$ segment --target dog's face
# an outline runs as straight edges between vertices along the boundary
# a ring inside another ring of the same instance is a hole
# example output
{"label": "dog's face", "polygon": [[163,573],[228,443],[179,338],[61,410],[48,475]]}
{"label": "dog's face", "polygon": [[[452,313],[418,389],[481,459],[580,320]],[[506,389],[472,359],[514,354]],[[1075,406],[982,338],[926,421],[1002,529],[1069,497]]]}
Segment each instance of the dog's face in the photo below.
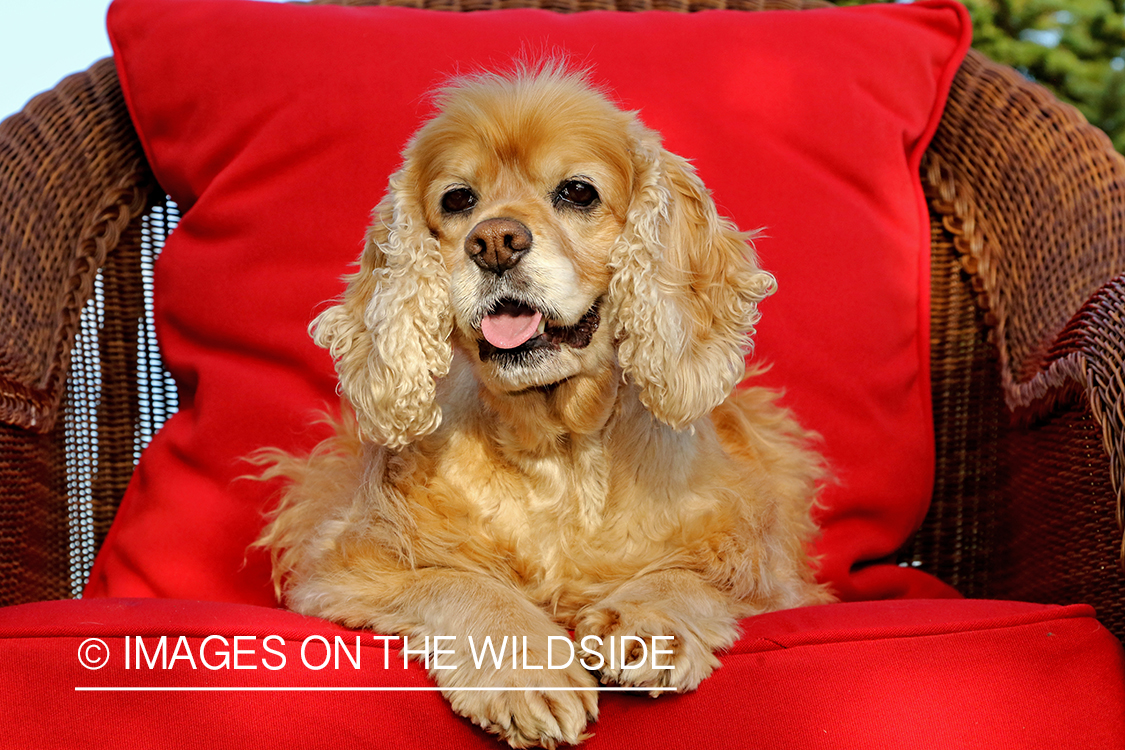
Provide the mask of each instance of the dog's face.
{"label": "dog's face", "polygon": [[758,315],[757,303],[774,290],[773,278],[758,269],[748,237],[718,215],[708,192],[685,160],[662,149],[660,137],[577,76],[550,64],[537,71],[471,77],[457,81],[438,94],[439,113],[415,134],[375,216],[361,260],[341,303],[325,311],[313,324],[315,340],[334,355],[342,389],[355,408],[362,434],[373,442],[399,448],[434,430],[442,419],[435,381],[447,375],[455,346],[472,358],[482,384],[500,396],[619,366],[646,408],[660,421],[678,429],[705,415],[727,396],[744,372],[744,351]]}
{"label": "dog's face", "polygon": [[603,368],[612,355],[613,323],[607,301],[611,277],[610,252],[623,232],[636,176],[630,148],[634,140],[633,120],[574,79],[557,79],[550,85],[536,83],[534,92],[498,89],[447,100],[440,115],[423,128],[407,153],[407,168],[415,180],[427,231],[437,239],[449,277],[454,341],[476,362],[483,380],[491,389],[510,391],[552,384],[577,374]]}

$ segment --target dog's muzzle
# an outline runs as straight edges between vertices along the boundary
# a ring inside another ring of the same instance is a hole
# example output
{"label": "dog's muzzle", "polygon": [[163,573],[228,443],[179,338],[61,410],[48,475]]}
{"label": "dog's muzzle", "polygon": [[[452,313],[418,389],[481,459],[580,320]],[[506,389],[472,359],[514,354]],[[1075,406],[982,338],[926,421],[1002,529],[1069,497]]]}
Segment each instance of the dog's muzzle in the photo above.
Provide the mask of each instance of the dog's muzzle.
{"label": "dog's muzzle", "polygon": [[516,300],[503,300],[481,320],[481,331],[484,338],[478,342],[481,361],[503,357],[515,361],[532,352],[556,351],[564,344],[573,348],[583,348],[589,345],[600,322],[600,299],[589,309],[578,322],[570,326],[551,326],[542,312]]}

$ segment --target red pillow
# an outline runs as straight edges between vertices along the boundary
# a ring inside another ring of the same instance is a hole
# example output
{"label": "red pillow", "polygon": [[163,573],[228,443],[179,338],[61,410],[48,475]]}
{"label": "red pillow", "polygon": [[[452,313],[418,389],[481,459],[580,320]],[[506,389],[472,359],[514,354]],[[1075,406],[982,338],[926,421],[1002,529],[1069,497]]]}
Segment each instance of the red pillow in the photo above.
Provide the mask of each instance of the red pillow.
{"label": "red pillow", "polygon": [[778,277],[780,292],[764,304],[755,357],[774,366],[763,380],[781,388],[803,423],[820,432],[837,481],[824,493],[822,575],[846,599],[950,595],[952,590],[918,571],[874,563],[899,547],[925,515],[932,486],[933,456],[928,373],[928,223],[917,168],[970,35],[966,11],[952,1],[793,12],[607,13],[556,14],[532,10],[460,14],[405,9],[286,5],[224,0],[115,0],[108,21],[126,99],[157,177],[185,213],[156,266],[156,316],[165,360],[180,388],[181,407],[145,452],[92,574],[87,596],[156,596],[273,604],[267,560],[248,549],[277,488],[237,478],[253,469],[241,458],[267,444],[304,452],[327,434],[316,412],[337,407],[331,358],[308,339],[306,324],[343,286],[340,278],[358,255],[365,227],[409,136],[433,110],[425,93],[452,73],[506,64],[520,51],[564,51],[665,137],[667,148],[693,160],[722,210],[744,228],[766,228],[758,247],[764,266]]}

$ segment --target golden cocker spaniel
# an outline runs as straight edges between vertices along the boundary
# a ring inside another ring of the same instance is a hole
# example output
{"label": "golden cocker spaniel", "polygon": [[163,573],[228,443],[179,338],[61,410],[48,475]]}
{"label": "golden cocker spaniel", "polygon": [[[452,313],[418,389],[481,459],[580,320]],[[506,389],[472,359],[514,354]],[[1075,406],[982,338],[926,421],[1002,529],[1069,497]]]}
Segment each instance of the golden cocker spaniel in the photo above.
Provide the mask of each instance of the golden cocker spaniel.
{"label": "golden cocker spaniel", "polygon": [[422,659],[456,711],[517,747],[577,743],[597,713],[597,684],[691,691],[720,664],[714,653],[735,642],[740,617],[832,599],[815,579],[809,549],[815,530],[810,514],[822,469],[806,435],[765,388],[739,387],[759,302],[776,288],[773,277],[759,269],[748,237],[720,215],[689,162],[662,149],[660,136],[560,64],[459,78],[436,95],[440,111],[408,143],[342,299],[312,323],[315,340],[334,356],[341,389],[354,409],[333,438],[303,459],[274,454],[268,476],[285,476],[288,488],[260,543],[273,551],[276,586],[293,610],[408,639],[414,653],[443,644],[442,653]]}

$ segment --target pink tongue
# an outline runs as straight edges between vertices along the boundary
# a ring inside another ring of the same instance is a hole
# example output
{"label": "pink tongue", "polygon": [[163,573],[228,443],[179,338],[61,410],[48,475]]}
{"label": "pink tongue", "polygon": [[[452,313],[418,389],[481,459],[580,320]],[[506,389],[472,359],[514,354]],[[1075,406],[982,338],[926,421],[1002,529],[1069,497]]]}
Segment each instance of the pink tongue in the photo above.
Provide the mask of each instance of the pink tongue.
{"label": "pink tongue", "polygon": [[510,349],[520,346],[535,335],[542,316],[540,312],[524,307],[511,307],[487,315],[482,319],[481,330],[486,340],[496,348]]}

